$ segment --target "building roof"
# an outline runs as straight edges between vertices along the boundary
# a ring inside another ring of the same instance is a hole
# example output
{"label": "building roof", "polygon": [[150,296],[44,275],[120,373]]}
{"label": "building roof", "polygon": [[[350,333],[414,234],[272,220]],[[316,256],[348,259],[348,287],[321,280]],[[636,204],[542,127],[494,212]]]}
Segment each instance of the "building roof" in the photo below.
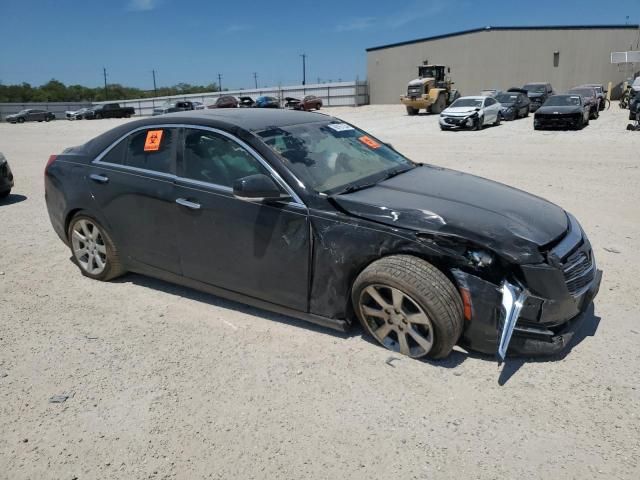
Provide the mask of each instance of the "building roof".
{"label": "building roof", "polygon": [[558,26],[490,26],[428,37],[411,40],[367,48],[367,52],[402,46],[429,41],[464,35],[486,31],[503,31],[536,30],[609,30],[613,29],[634,30],[639,29],[640,25],[616,24],[618,25],[580,25]]}

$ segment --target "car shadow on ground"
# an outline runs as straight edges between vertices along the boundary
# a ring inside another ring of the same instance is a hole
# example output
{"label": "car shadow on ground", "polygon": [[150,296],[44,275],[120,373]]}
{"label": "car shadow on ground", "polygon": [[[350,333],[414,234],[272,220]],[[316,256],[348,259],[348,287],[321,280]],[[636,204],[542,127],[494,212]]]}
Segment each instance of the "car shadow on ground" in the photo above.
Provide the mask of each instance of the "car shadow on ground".
{"label": "car shadow on ground", "polygon": [[20,194],[10,194],[9,196],[3,199],[0,199],[0,206],[5,206],[20,203],[28,199],[26,198],[29,198],[25,196]]}
{"label": "car shadow on ground", "polygon": [[352,328],[347,332],[342,332],[318,325],[293,317],[276,313],[270,311],[231,300],[212,294],[151,277],[133,273],[129,273],[114,280],[115,283],[131,283],[140,286],[211,305],[262,318],[267,320],[274,321],[316,332],[331,335],[339,338],[346,339],[353,336],[355,332]]}
{"label": "car shadow on ground", "polygon": [[506,384],[525,363],[545,363],[559,361],[567,357],[575,347],[581,343],[585,338],[594,336],[599,326],[601,318],[594,313],[594,304],[592,302],[584,313],[581,321],[581,325],[565,349],[560,353],[552,356],[535,358],[519,357],[508,357],[502,367],[498,381],[499,385],[502,386]]}
{"label": "car shadow on ground", "polygon": [[[381,348],[375,340],[365,333],[357,320],[346,333],[338,331],[289,316],[272,312],[194,289],[151,277],[133,273],[129,273],[113,281],[117,283],[132,283],[136,285],[211,305],[262,318],[271,321],[275,321],[307,330],[344,339],[360,336],[364,341]],[[594,307],[593,302],[585,312],[580,327],[568,345],[560,354],[537,358],[508,356],[505,362],[502,366],[498,380],[499,386],[504,386],[525,363],[544,363],[562,360],[571,353],[572,349],[579,344],[587,337],[595,336],[601,318],[594,314]],[[495,356],[468,351],[456,347],[446,358],[437,360],[425,358],[417,360],[434,367],[449,369],[454,369],[470,358],[497,363]],[[395,362],[403,360],[407,357],[389,350],[389,356],[385,363],[395,369]]]}

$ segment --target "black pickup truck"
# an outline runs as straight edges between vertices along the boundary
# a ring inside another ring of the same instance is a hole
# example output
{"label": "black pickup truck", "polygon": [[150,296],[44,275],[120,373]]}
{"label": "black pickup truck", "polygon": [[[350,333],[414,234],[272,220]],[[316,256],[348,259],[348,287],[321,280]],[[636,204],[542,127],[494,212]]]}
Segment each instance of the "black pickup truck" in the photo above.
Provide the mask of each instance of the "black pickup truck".
{"label": "black pickup truck", "polygon": [[84,119],[118,118],[128,118],[135,114],[135,111],[133,107],[122,107],[117,103],[108,103],[106,104],[96,105],[90,108],[84,115]]}

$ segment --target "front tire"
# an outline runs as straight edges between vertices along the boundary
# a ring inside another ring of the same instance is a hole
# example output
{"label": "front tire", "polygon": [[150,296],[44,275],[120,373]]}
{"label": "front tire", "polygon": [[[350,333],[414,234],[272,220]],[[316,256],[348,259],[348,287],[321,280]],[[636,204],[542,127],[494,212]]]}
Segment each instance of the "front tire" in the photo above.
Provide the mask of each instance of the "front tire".
{"label": "front tire", "polygon": [[432,105],[430,110],[432,114],[440,114],[446,107],[446,100],[444,94],[439,94],[437,100]]}
{"label": "front tire", "polygon": [[94,219],[88,216],[81,214],[73,218],[69,226],[68,236],[74,260],[80,269],[82,274],[95,280],[108,281],[125,273],[117,249],[105,229]]}
{"label": "front tire", "polygon": [[410,106],[406,106],[407,115],[412,116],[414,116],[418,114],[419,111],[420,110]]}
{"label": "front tire", "polygon": [[353,284],[352,293],[352,302],[357,315],[366,332],[388,349],[415,358],[427,356],[433,358],[443,358],[448,356],[461,335],[463,324],[463,305],[459,294],[452,282],[439,270],[424,260],[408,255],[397,255],[383,258],[374,262],[361,272]]}
{"label": "front tire", "polygon": [[11,191],[11,189],[0,192],[0,199],[4,199],[8,197],[10,195]]}

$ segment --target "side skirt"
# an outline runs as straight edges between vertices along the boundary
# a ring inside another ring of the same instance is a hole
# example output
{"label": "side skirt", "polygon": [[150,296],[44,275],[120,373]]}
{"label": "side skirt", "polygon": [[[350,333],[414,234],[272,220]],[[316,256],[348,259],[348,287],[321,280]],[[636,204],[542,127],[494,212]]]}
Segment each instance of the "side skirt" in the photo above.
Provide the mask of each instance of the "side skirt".
{"label": "side skirt", "polygon": [[127,263],[127,269],[131,272],[155,278],[190,288],[243,304],[266,310],[271,312],[288,316],[309,322],[324,327],[343,332],[347,332],[351,324],[347,320],[339,319],[335,319],[300,311],[249,296],[205,283],[182,276],[140,263],[129,260]]}

